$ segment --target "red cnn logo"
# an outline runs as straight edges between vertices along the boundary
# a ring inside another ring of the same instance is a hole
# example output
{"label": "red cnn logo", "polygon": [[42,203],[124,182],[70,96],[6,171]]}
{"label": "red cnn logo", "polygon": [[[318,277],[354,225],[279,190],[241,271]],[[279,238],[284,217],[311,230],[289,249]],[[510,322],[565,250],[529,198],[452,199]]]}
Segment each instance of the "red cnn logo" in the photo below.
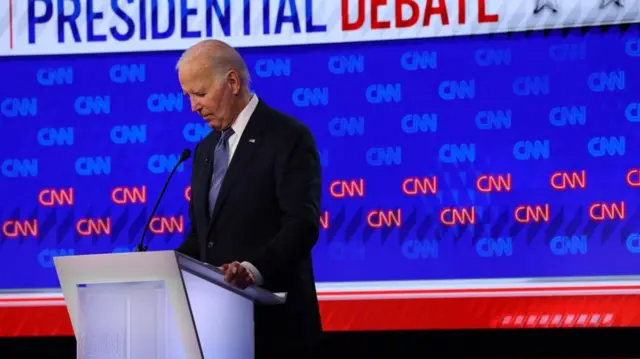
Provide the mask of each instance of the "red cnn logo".
{"label": "red cnn logo", "polygon": [[436,175],[431,177],[422,177],[424,178],[412,177],[406,178],[402,183],[402,191],[405,195],[410,196],[425,195],[432,194],[436,194],[438,190],[438,183]]}
{"label": "red cnn logo", "polygon": [[609,204],[603,202],[601,203],[593,203],[589,208],[589,218],[595,221],[615,220],[616,218],[620,220],[624,220],[626,216],[626,206],[624,201],[621,201],[618,203],[613,202]]}
{"label": "red cnn logo", "polygon": [[152,233],[156,234],[175,233],[184,233],[184,216],[170,216],[168,217],[154,217],[151,221],[149,225],[149,229]]}
{"label": "red cnn logo", "polygon": [[517,222],[524,224],[529,223],[550,222],[550,204],[545,204],[543,205],[521,205],[516,207],[514,211],[514,217]]}
{"label": "red cnn logo", "polygon": [[189,202],[191,201],[191,186],[189,185],[185,188],[184,193],[184,197],[188,203]]}
{"label": "red cnn logo", "polygon": [[145,204],[147,197],[147,186],[136,187],[138,186],[129,187],[121,186],[113,189],[111,195],[111,199],[114,204],[122,205],[131,204]]}
{"label": "red cnn logo", "polygon": [[476,207],[464,208],[460,208],[448,207],[442,209],[440,213],[440,220],[441,224],[448,226],[463,225],[472,225],[476,223]]}
{"label": "red cnn logo", "polygon": [[74,188],[69,188],[67,189],[44,189],[39,192],[38,197],[38,201],[41,206],[48,207],[62,206],[66,205],[71,206],[74,204]]}
{"label": "red cnn logo", "polygon": [[330,216],[328,211],[325,211],[321,214],[320,219],[320,224],[323,229],[326,230],[329,228],[330,220]]}
{"label": "red cnn logo", "polygon": [[4,236],[8,238],[29,237],[38,237],[39,229],[37,219],[27,220],[22,221],[16,220],[8,220],[2,223],[2,232]]}
{"label": "red cnn logo", "polygon": [[338,180],[332,181],[329,186],[329,190],[330,194],[333,198],[341,199],[347,197],[364,197],[365,191],[364,189],[365,181],[364,179],[359,179],[355,180]]}
{"label": "red cnn logo", "polygon": [[550,184],[553,189],[560,191],[570,189],[585,189],[587,185],[586,182],[586,173],[585,169],[580,171],[574,171],[570,172],[566,171],[558,171],[553,173],[550,178]]}
{"label": "red cnn logo", "polygon": [[396,210],[374,210],[370,211],[367,215],[367,223],[371,228],[394,227],[401,227],[402,221],[402,212],[401,208]]}
{"label": "red cnn logo", "polygon": [[481,193],[504,192],[510,192],[512,189],[512,177],[510,173],[504,175],[481,175],[477,178],[476,183],[476,189]]}
{"label": "red cnn logo", "polygon": [[629,170],[626,175],[626,180],[627,184],[631,187],[636,188],[640,187],[640,169],[635,169],[635,168]]}
{"label": "red cnn logo", "polygon": [[95,219],[89,218],[83,218],[78,220],[76,224],[76,232],[81,236],[107,235],[111,234],[112,227],[111,222],[111,218],[99,218]]}

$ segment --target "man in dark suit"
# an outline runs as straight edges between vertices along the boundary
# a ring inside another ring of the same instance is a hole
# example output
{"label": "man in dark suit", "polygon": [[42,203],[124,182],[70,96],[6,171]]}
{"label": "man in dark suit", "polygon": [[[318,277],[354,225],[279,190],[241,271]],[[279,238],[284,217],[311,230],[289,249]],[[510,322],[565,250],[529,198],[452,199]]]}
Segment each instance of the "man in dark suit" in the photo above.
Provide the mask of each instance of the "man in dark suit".
{"label": "man in dark suit", "polygon": [[187,50],[178,61],[177,69],[182,90],[190,99],[192,110],[198,113],[215,130],[196,146],[191,181],[191,200],[189,210],[191,229],[178,251],[220,267],[225,271],[226,280],[242,288],[254,283],[274,292],[288,292],[286,304],[276,306],[256,306],[254,314],[256,346],[256,357],[265,358],[272,356],[306,358],[312,356],[320,338],[321,326],[311,258],[311,251],[319,236],[321,181],[319,158],[312,134],[304,124],[271,108],[250,91],[250,79],[246,65],[237,51],[221,41],[206,40]]}

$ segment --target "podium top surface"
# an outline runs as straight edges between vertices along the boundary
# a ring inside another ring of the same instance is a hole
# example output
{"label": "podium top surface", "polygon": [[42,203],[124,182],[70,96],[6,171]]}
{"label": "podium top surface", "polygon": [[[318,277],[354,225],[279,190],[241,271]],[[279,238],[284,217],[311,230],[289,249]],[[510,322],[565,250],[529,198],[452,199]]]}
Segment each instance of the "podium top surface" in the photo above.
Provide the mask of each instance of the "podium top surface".
{"label": "podium top surface", "polygon": [[236,294],[257,303],[267,305],[283,304],[286,298],[285,294],[275,294],[255,285],[251,285],[244,290],[224,281],[224,274],[222,270],[208,263],[204,263],[175,251],[151,251],[147,252],[116,253],[70,256],[54,257],[55,266],[62,283],[63,278],[69,279],[79,284],[118,283],[166,280],[168,278],[175,278],[180,276],[180,270],[189,273]]}
{"label": "podium top surface", "polygon": [[218,285],[226,289],[255,302],[268,305],[283,304],[286,298],[286,294],[275,294],[264,289],[256,285],[252,285],[243,290],[229,283],[224,280],[224,272],[220,269],[210,264],[201,262],[197,260],[177,252],[174,252],[176,256],[181,269]]}

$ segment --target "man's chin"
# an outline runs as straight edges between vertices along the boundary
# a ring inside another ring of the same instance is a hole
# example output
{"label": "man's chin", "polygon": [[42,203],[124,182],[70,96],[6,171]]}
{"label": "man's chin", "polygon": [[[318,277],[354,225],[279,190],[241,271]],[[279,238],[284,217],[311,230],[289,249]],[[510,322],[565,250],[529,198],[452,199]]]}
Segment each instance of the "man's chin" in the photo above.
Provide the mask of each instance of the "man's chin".
{"label": "man's chin", "polygon": [[209,127],[215,130],[219,130],[220,129],[220,125],[218,122],[217,124],[215,120],[209,120],[205,119]]}

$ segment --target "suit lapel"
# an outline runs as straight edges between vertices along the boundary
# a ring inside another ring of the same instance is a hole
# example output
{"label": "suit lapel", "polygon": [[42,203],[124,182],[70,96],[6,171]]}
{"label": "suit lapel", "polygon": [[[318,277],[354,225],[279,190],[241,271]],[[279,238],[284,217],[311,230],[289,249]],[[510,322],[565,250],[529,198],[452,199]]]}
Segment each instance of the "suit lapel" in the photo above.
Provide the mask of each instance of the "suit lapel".
{"label": "suit lapel", "polygon": [[199,209],[206,219],[208,224],[210,224],[209,211],[208,207],[209,205],[209,189],[210,189],[213,171],[214,149],[220,137],[220,131],[214,131],[209,141],[203,142],[204,158],[202,159],[204,162],[204,166],[198,179],[200,188],[203,192],[201,196],[202,199],[199,205]]}
{"label": "suit lapel", "polygon": [[266,105],[260,100],[245,129],[239,141],[224,178],[214,209],[214,216],[211,220],[210,226],[212,226],[227,197],[236,184],[245,173],[253,156],[262,144],[265,125],[265,115]]}

